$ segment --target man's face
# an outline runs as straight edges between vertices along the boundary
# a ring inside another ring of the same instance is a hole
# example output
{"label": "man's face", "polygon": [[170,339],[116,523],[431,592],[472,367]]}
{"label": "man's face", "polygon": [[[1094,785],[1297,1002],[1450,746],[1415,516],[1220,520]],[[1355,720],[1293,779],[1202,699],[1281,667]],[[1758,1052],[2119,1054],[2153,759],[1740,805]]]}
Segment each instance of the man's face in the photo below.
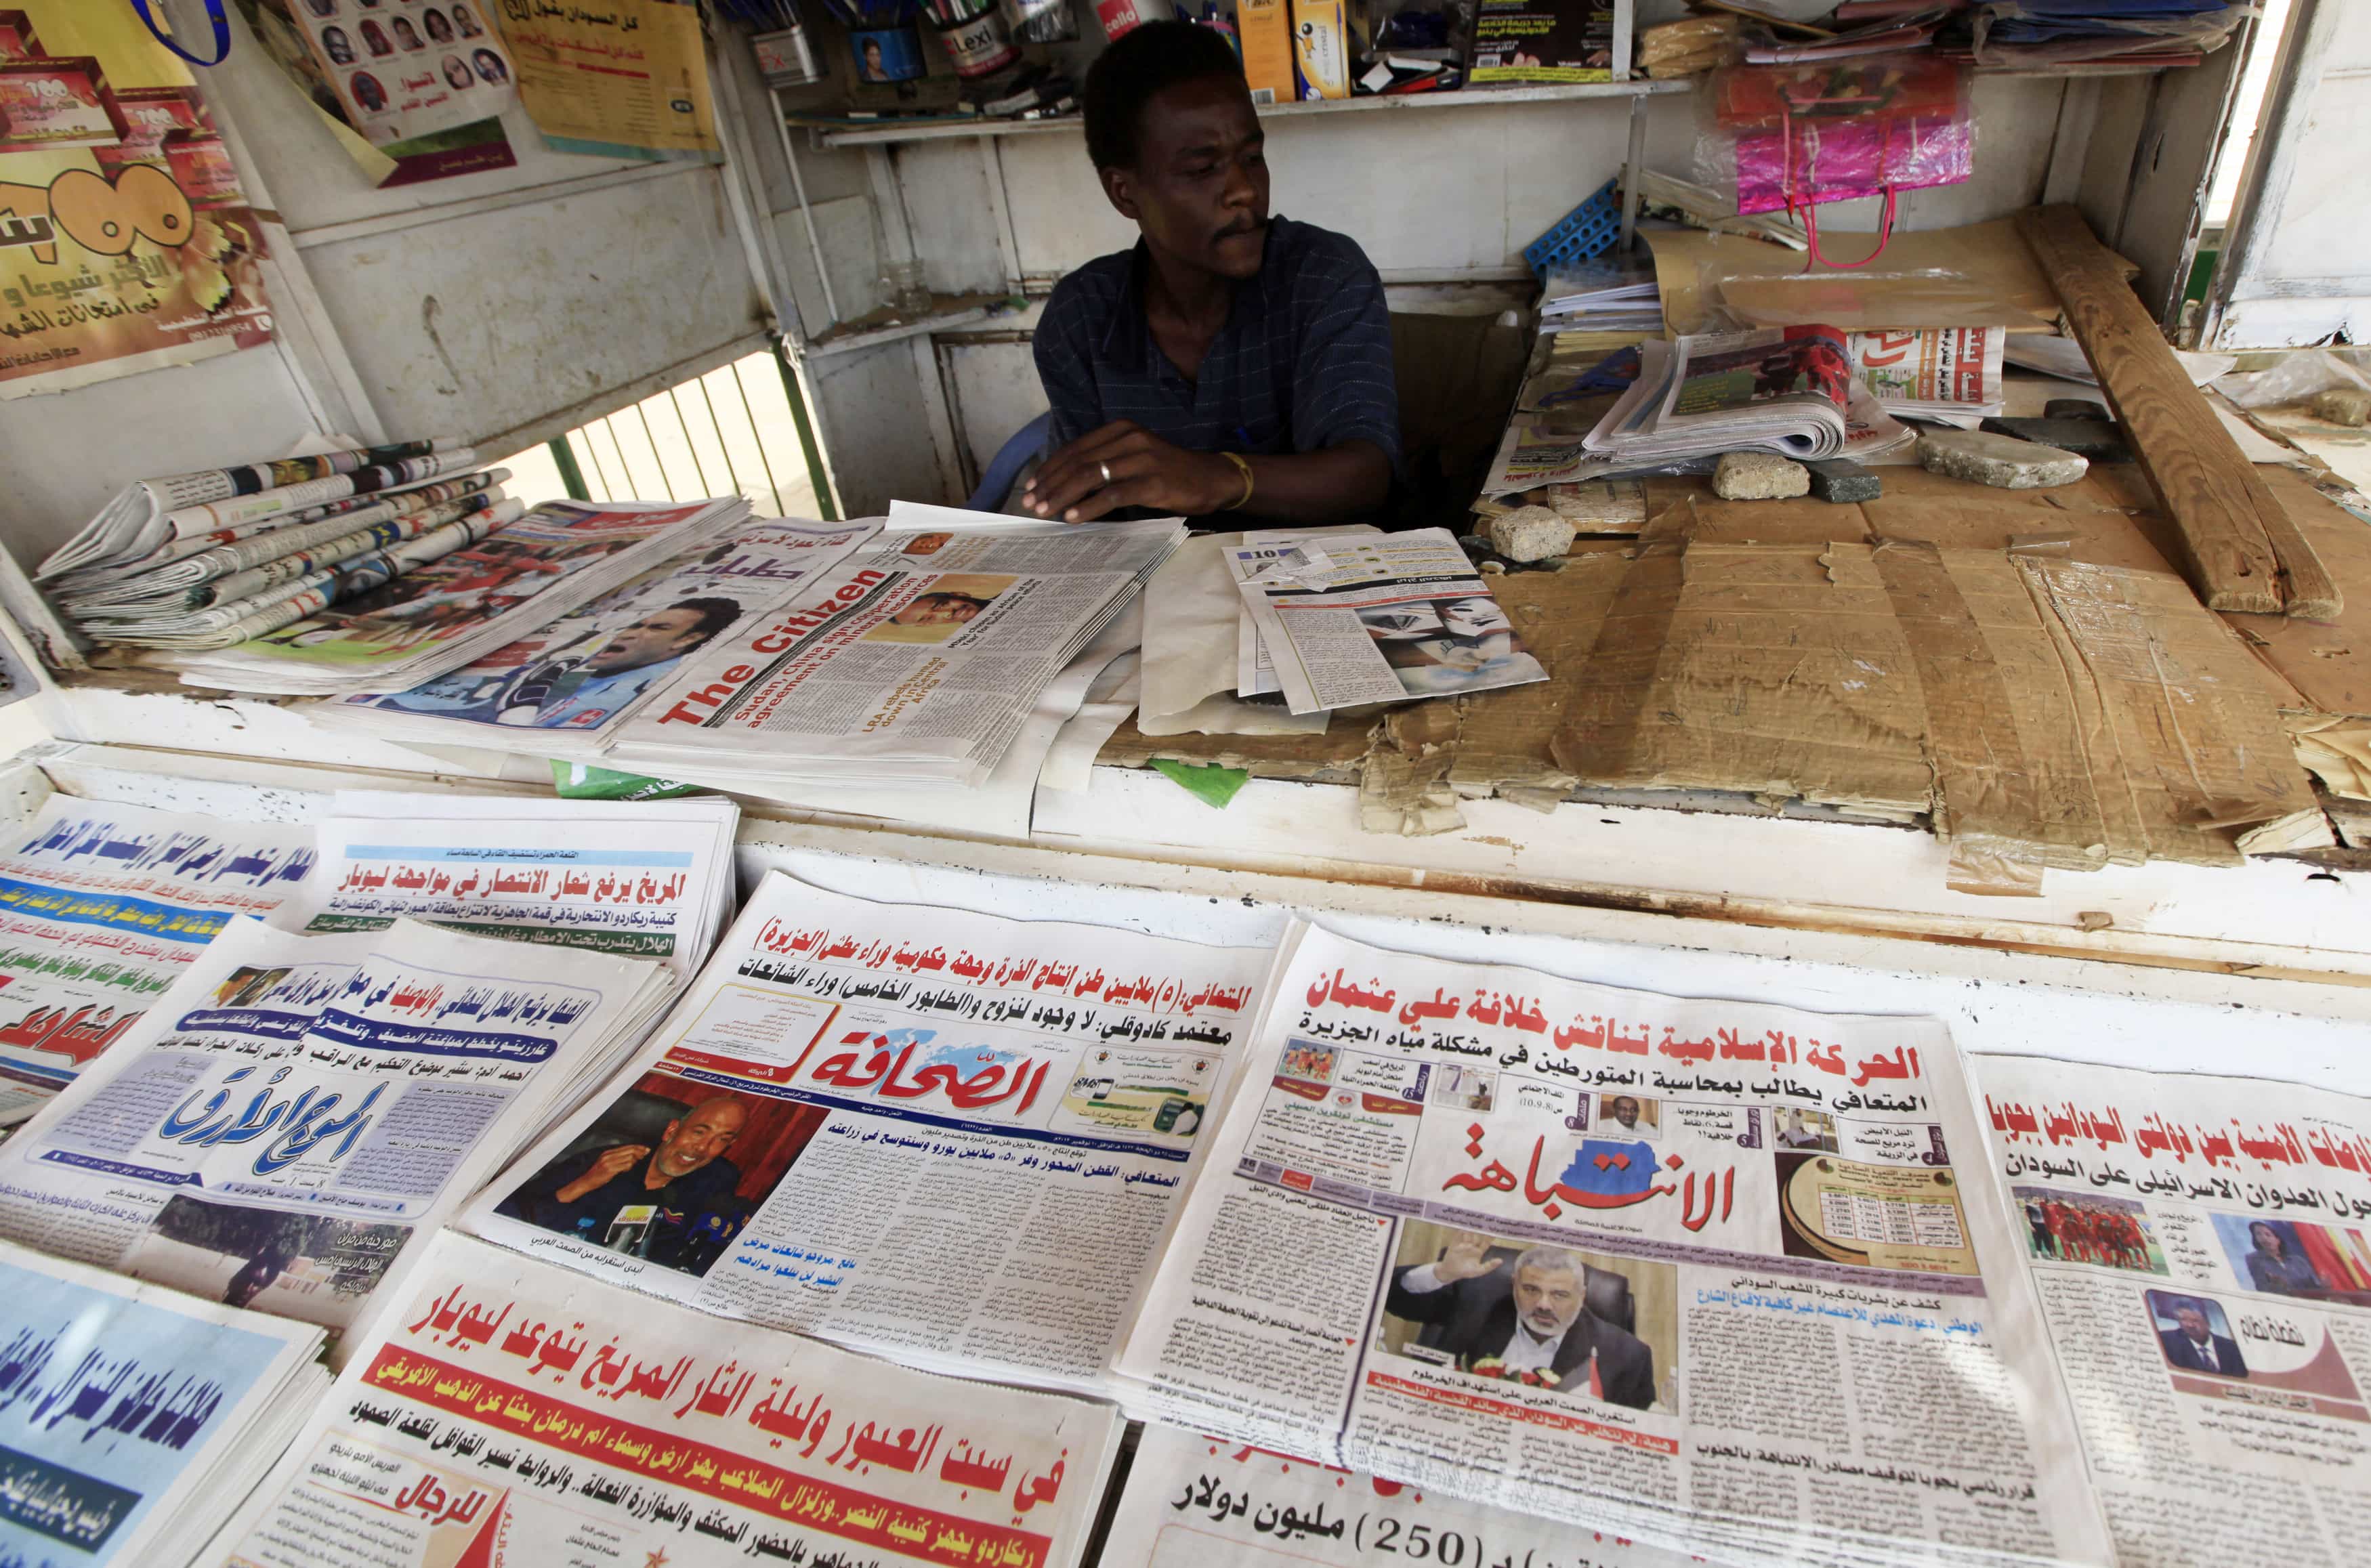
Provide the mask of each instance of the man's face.
{"label": "man's face", "polygon": [[1264,158],[1264,138],[1243,82],[1236,77],[1215,76],[1175,85],[1154,95],[1141,109],[1136,167],[1102,170],[1107,194],[1119,213],[1139,224],[1149,246],[1190,267],[1237,280],[1255,276],[1263,261],[1269,198],[1269,173]]}
{"label": "man's face", "polygon": [[1610,1108],[1613,1116],[1625,1129],[1636,1129],[1640,1114],[1640,1106],[1636,1099],[1626,1096],[1615,1098]]}
{"label": "man's face", "polygon": [[978,614],[981,606],[968,599],[933,596],[927,596],[916,601],[902,618],[908,625],[941,625],[967,623]]}
{"label": "man's face", "polygon": [[2193,1343],[2204,1343],[2208,1337],[2208,1326],[2204,1315],[2197,1308],[2185,1306],[2176,1309],[2176,1320],[2183,1333]]}
{"label": "man's face", "polygon": [[583,668],[596,674],[610,674],[665,661],[687,651],[700,641],[700,617],[694,610],[666,609],[650,613],[615,633],[584,662]]}
{"label": "man's face", "polygon": [[1559,1339],[1577,1320],[1582,1306],[1581,1284],[1570,1271],[1532,1265],[1518,1270],[1514,1291],[1516,1307],[1524,1326],[1541,1339]]}
{"label": "man's face", "polygon": [[679,1179],[704,1167],[730,1148],[746,1121],[746,1111],[731,1101],[714,1101],[695,1108],[687,1115],[670,1123],[652,1159],[654,1169],[670,1180]]}

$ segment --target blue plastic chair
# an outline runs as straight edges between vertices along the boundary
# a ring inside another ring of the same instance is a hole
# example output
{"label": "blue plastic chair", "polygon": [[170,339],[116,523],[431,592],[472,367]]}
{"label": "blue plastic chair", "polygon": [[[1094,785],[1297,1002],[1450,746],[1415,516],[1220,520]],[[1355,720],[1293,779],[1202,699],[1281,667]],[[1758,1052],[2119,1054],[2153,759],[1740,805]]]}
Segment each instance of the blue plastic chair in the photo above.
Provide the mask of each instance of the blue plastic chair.
{"label": "blue plastic chair", "polygon": [[1051,411],[1037,416],[1004,443],[988,467],[966,504],[973,511],[998,512],[1002,509],[1013,484],[1027,463],[1041,453],[1050,428]]}

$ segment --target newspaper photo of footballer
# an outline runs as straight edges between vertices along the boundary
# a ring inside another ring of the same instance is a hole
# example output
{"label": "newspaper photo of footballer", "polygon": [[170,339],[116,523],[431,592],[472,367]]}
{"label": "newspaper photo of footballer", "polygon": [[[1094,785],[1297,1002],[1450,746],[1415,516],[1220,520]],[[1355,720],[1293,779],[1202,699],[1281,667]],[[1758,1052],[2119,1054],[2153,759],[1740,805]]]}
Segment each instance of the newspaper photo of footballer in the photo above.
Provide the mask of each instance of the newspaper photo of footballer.
{"label": "newspaper photo of footballer", "polygon": [[1393,1264],[1375,1350],[1493,1380],[1503,1380],[1642,1410],[1671,1405],[1664,1393],[1676,1354],[1678,1286],[1675,1265],[1511,1239],[1419,1221],[1405,1224]]}
{"label": "newspaper photo of footballer", "polygon": [[1402,602],[1354,611],[1404,689],[1413,698],[1475,690],[1545,678],[1545,671],[1519,639],[1504,609],[1486,594]]}
{"label": "newspaper photo of footballer", "polygon": [[2072,1193],[2044,1187],[2019,1185],[2010,1189],[2025,1226],[2028,1248],[2033,1257],[2062,1262],[2078,1262],[2162,1275],[2171,1272],[2142,1203],[2091,1193]]}
{"label": "newspaper photo of footballer", "polygon": [[700,1085],[668,1072],[645,1072],[561,1151],[510,1191],[495,1209],[502,1216],[679,1272],[703,1277],[793,1165],[830,1113],[823,1107]]}

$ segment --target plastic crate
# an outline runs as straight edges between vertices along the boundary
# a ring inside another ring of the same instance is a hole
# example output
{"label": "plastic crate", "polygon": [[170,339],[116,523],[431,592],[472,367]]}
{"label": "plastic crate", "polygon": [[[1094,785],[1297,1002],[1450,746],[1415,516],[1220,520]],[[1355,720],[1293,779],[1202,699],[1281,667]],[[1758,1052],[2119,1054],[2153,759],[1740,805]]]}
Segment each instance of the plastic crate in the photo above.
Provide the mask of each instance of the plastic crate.
{"label": "plastic crate", "polygon": [[1524,261],[1543,283],[1551,267],[1595,258],[1611,248],[1619,237],[1622,216],[1617,180],[1610,180],[1522,250]]}

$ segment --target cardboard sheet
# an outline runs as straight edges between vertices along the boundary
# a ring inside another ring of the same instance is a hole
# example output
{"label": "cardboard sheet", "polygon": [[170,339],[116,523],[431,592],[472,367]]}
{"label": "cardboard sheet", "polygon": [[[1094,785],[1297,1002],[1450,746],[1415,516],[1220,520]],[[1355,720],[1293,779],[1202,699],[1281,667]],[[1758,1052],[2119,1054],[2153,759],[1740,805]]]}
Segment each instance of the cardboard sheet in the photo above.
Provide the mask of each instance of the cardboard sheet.
{"label": "cardboard sheet", "polygon": [[2225,617],[2296,692],[2304,706],[2332,715],[2371,718],[2371,525],[2316,489],[2310,478],[2296,470],[2267,465],[2258,470],[2273,494],[2290,512],[2337,582],[2348,592],[2346,605],[2338,617],[2325,622],[2272,615],[2230,615]]}
{"label": "cardboard sheet", "polygon": [[[1954,228],[1894,232],[1881,258],[1867,270],[1805,274],[1803,255],[1760,240],[1687,230],[1643,230],[1651,248],[1667,329],[1672,336],[1714,329],[1713,309],[1723,302],[1713,291],[1728,280],[1746,281],[1729,288],[1729,303],[1754,311],[1787,311],[1785,321],[1818,320],[1845,329],[1955,325],[2006,325],[2013,331],[2053,331],[2062,314],[2057,294],[2009,219]],[[1848,264],[1868,253],[1875,236],[1823,235],[1822,244]],[[1826,314],[1805,317],[1793,303],[1809,293]]]}

